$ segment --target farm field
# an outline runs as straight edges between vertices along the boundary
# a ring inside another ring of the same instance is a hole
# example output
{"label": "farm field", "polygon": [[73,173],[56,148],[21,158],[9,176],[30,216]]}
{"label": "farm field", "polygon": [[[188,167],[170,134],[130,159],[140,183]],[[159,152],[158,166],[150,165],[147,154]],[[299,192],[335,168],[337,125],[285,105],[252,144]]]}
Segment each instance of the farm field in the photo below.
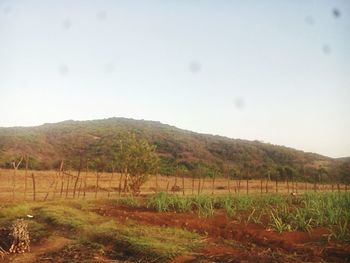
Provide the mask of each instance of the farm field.
{"label": "farm field", "polygon": [[[124,191],[125,177],[117,173],[99,173],[87,172],[68,171],[63,174],[55,171],[51,171],[17,170],[14,174],[14,170],[8,169],[0,169],[0,200],[5,202],[31,200],[41,201],[70,199],[94,199],[117,198],[130,195]],[[259,180],[255,179],[249,180],[234,180],[221,177],[215,178],[198,178],[175,176],[150,175],[148,181],[141,186],[141,195],[149,195],[158,192],[163,192],[176,193],[181,195],[208,194],[223,195],[228,194],[281,193],[286,194],[294,192],[296,193],[315,192],[345,192],[350,191],[350,186],[343,184],[336,184],[297,182]]]}
{"label": "farm field", "polygon": [[350,192],[309,192],[294,196],[279,193],[255,194],[216,194],[185,195],[160,192],[145,197],[127,197],[91,200],[63,200],[40,202],[3,202],[0,208],[0,245],[5,251],[11,244],[8,234],[11,222],[18,218],[23,218],[27,221],[31,240],[31,252],[22,254],[11,254],[3,255],[3,262],[350,262],[350,233],[349,229],[350,211]]}

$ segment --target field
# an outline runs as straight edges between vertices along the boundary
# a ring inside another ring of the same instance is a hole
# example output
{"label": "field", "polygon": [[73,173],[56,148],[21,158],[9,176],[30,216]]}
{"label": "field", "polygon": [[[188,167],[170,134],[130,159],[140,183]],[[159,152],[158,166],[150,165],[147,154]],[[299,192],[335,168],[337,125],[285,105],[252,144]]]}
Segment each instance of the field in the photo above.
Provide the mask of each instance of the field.
{"label": "field", "polygon": [[[128,195],[124,191],[125,175],[121,179],[121,174],[84,172],[78,175],[77,171],[68,171],[61,174],[55,171],[36,171],[12,170],[0,169],[0,201],[10,201],[33,200],[40,201],[70,199],[85,199],[114,198]],[[150,176],[149,180],[141,187],[141,195],[147,195],[159,192],[171,192],[183,195],[204,194],[213,194],[217,195],[230,193],[235,194],[244,193],[248,194],[257,193],[300,193],[312,191],[322,191],[341,192],[348,191],[348,185],[340,184],[317,184],[302,182],[297,182],[258,180],[228,180],[225,178],[200,178],[165,176]]]}
{"label": "field", "polygon": [[[4,254],[2,262],[211,262],[350,262],[350,193],[345,185],[318,185],[290,182],[278,182],[276,191],[276,183],[257,180],[248,181],[248,195],[245,181],[241,181],[240,189],[236,180],[228,181],[223,178],[214,180],[207,178],[205,182],[190,178],[179,178],[158,176],[152,178],[144,185],[140,196],[134,197],[119,191],[119,174],[107,174],[103,174],[98,177],[92,172],[83,177],[79,193],[80,178],[74,181],[73,172],[67,173],[71,175],[70,183],[66,180],[60,180],[55,172],[27,171],[26,192],[24,185],[24,171],[16,171],[15,187],[13,192],[13,170],[0,170],[2,201],[0,207],[0,247],[6,252],[11,244],[9,235],[11,223],[16,219],[23,218],[27,221],[31,240],[31,252],[22,254]],[[33,201],[32,173],[34,173],[36,201]],[[181,187],[177,192],[171,190],[175,183]],[[298,192],[297,196],[288,194],[288,187],[290,192]],[[63,181],[63,190],[61,196],[61,185]],[[185,185],[184,192],[181,185]],[[75,181],[77,186],[74,192]]]}

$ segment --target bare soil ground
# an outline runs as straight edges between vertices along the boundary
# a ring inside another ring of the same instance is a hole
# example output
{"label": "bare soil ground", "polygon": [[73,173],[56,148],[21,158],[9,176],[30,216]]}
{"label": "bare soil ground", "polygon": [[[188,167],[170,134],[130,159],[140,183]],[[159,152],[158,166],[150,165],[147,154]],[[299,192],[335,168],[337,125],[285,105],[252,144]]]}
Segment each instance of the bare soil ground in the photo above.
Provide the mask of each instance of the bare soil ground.
{"label": "bare soil ground", "polygon": [[[151,226],[172,227],[186,230],[197,233],[203,238],[203,245],[189,254],[179,256],[173,259],[172,263],[219,262],[303,262],[350,262],[350,243],[328,241],[329,230],[325,228],[317,228],[307,232],[298,231],[278,233],[269,228],[266,224],[254,224],[228,217],[224,211],[218,209],[212,217],[200,217],[195,212],[189,213],[164,212],[160,213],[144,208],[134,208],[101,202],[99,206],[92,209],[92,211],[106,218],[115,220],[121,224],[136,223],[141,226]],[[135,258],[116,259],[83,245],[78,245],[71,239],[61,236],[62,233],[53,230],[50,236],[33,245],[30,253],[8,256],[4,262],[21,262],[25,263],[56,262],[148,262],[147,260]]]}
{"label": "bare soil ground", "polygon": [[205,248],[190,256],[179,256],[172,262],[281,262],[350,262],[350,243],[328,242],[327,237],[329,230],[322,228],[315,229],[310,232],[285,232],[281,234],[261,225],[241,223],[229,218],[223,211],[218,211],[213,217],[205,218],[198,217],[198,214],[186,213],[176,213],[172,212],[158,213],[143,209],[138,209],[119,206],[101,208],[97,212],[102,215],[116,218],[122,222],[133,220],[141,224],[157,225],[166,227],[169,226],[186,229],[200,234],[205,237],[207,242]]}

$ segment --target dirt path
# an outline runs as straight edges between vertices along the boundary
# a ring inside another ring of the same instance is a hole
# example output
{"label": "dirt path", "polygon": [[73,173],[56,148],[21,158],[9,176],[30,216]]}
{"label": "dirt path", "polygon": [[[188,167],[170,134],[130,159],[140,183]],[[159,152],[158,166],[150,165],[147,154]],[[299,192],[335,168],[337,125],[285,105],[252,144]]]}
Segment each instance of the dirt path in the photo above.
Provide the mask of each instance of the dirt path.
{"label": "dirt path", "polygon": [[47,253],[57,251],[61,249],[68,244],[72,243],[72,240],[63,237],[57,236],[51,236],[50,238],[46,240],[39,244],[35,245],[31,247],[31,252],[28,253],[11,255],[8,257],[8,261],[4,261],[6,262],[23,263],[30,263],[35,262],[38,256]]}
{"label": "dirt path", "polygon": [[183,228],[200,234],[207,237],[208,245],[196,255],[177,258],[173,261],[177,263],[184,262],[240,262],[246,260],[246,262],[320,262],[325,259],[328,262],[350,262],[350,244],[329,242],[326,241],[325,235],[329,234],[329,230],[322,228],[316,229],[310,232],[285,232],[280,234],[261,225],[241,223],[227,217],[223,211],[217,213],[213,216],[208,218],[200,218],[196,214],[186,213],[176,213],[172,212],[160,213],[155,212],[144,209],[135,209],[119,206],[114,207],[105,207],[95,211],[102,215],[116,218],[122,222],[133,220],[143,224]]}

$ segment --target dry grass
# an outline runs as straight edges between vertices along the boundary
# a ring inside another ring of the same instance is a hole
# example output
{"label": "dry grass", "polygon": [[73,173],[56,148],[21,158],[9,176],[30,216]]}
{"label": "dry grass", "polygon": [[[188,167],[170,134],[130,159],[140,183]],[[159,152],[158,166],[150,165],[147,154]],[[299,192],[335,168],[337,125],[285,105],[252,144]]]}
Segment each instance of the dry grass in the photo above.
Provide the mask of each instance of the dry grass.
{"label": "dry grass", "polygon": [[[74,193],[74,188],[76,188],[75,195],[75,199],[111,198],[119,196],[119,192],[120,174],[103,173],[99,174],[98,188],[96,187],[97,183],[97,178],[96,173],[90,172],[82,172],[79,179],[76,182],[78,171],[67,171],[68,175],[61,176],[55,171],[28,171],[27,173],[23,170],[16,171],[15,180],[14,185],[14,170],[0,169],[0,200],[4,201],[23,200],[34,200],[32,173],[34,176],[36,188],[35,195],[36,200],[73,199]],[[213,186],[213,180],[210,178],[200,179],[185,178],[159,175],[159,176],[150,176],[150,179],[141,187],[141,194],[150,194],[158,191],[171,192],[175,189],[174,185],[178,186],[176,190],[179,194],[183,194],[187,195],[200,193],[207,194],[247,193],[247,180],[228,180],[224,178],[216,178]],[[280,193],[314,191],[314,184],[301,182],[296,183],[278,182],[277,192]],[[248,193],[257,193],[276,192],[276,183],[272,181],[248,180]],[[339,185],[321,184],[317,184],[316,191],[343,191],[347,190],[347,185]],[[122,179],[121,195],[125,195],[123,191],[124,185],[124,179]]]}

